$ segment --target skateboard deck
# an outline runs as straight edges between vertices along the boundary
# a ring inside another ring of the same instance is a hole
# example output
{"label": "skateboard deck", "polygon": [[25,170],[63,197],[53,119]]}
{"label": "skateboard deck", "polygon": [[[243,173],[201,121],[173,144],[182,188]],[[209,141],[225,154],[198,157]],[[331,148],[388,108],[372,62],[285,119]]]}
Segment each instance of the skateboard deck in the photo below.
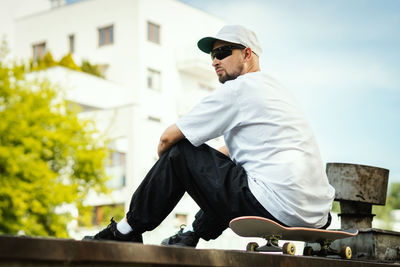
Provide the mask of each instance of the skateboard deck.
{"label": "skateboard deck", "polygon": [[339,255],[345,258],[349,258],[349,253],[351,259],[351,248],[347,247],[341,248],[345,251],[334,251],[329,247],[332,242],[338,239],[346,238],[355,236],[358,234],[358,230],[354,229],[346,230],[326,230],[313,228],[299,227],[285,227],[276,222],[266,218],[254,216],[246,216],[233,219],[230,223],[230,227],[237,235],[244,237],[259,237],[268,240],[267,246],[259,247],[257,243],[249,243],[247,249],[251,251],[281,251],[288,254],[294,254],[293,250],[295,250],[293,243],[285,243],[283,248],[278,246],[278,241],[281,240],[300,241],[312,243],[319,243],[321,246],[321,250],[317,252],[313,251],[311,247],[306,247],[304,251],[304,255],[318,255],[322,256],[333,255]]}

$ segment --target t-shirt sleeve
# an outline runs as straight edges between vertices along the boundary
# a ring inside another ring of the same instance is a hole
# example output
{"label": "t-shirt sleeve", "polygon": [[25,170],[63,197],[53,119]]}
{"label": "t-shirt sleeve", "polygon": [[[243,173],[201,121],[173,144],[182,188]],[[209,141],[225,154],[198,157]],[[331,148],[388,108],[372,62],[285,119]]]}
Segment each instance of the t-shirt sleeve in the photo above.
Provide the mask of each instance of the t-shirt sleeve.
{"label": "t-shirt sleeve", "polygon": [[239,109],[236,96],[236,90],[231,82],[226,82],[211,94],[200,101],[190,112],[179,119],[176,124],[184,135],[194,146],[198,146],[209,140],[220,136],[233,128],[241,122],[238,117],[239,113]]}

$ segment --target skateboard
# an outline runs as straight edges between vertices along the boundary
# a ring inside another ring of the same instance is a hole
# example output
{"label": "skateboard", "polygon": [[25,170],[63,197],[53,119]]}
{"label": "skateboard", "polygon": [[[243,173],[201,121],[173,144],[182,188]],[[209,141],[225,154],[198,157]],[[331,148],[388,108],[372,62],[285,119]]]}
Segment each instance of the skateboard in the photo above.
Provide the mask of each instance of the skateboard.
{"label": "skateboard", "polygon": [[266,218],[254,216],[245,216],[233,219],[229,224],[231,229],[237,234],[243,237],[260,237],[267,240],[267,244],[260,247],[257,243],[253,242],[248,243],[246,250],[255,252],[259,251],[266,252],[281,252],[284,254],[294,255],[296,250],[295,245],[291,242],[286,242],[281,248],[278,244],[279,240],[301,241],[311,243],[319,243],[321,248],[315,252],[312,246],[306,246],[303,251],[303,255],[310,256],[316,255],[319,256],[337,255],[345,259],[351,259],[352,253],[350,246],[344,246],[338,250],[333,249],[330,246],[333,241],[344,238],[353,237],[358,234],[358,230],[354,229],[346,230],[326,230],[313,228],[299,227],[285,227],[276,222]]}

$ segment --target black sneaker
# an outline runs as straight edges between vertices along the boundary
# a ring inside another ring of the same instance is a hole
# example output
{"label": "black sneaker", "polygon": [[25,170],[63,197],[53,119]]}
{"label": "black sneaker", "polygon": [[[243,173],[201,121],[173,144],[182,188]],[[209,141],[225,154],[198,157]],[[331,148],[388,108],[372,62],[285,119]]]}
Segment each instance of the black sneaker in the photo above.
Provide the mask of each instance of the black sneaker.
{"label": "black sneaker", "polygon": [[170,246],[175,246],[192,247],[196,247],[197,244],[199,240],[199,236],[198,238],[193,231],[188,231],[184,233],[183,232],[184,228],[182,226],[178,233],[173,236],[170,237],[163,240],[161,244],[163,245]]}
{"label": "black sneaker", "polygon": [[104,229],[95,235],[93,236],[86,236],[82,239],[85,240],[110,240],[117,241],[134,242],[143,243],[142,235],[140,234],[135,234],[132,232],[127,234],[123,234],[117,230],[117,223],[113,220],[115,219],[111,218],[111,223]]}

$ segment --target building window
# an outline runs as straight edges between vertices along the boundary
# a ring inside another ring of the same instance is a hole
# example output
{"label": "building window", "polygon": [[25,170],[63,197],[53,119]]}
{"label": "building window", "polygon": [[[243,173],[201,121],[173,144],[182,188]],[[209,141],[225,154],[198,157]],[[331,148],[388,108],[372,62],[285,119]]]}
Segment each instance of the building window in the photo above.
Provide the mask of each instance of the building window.
{"label": "building window", "polygon": [[68,36],[69,49],[69,53],[71,53],[71,54],[75,52],[75,35],[72,34]]}
{"label": "building window", "polygon": [[105,226],[105,224],[108,224],[107,220],[112,217],[117,221],[119,221],[124,218],[125,214],[124,209],[124,204],[113,204],[109,205],[105,205],[97,206],[93,207],[93,211],[92,224],[96,226]]}
{"label": "building window", "polygon": [[111,178],[111,179],[107,181],[107,186],[111,188],[121,188],[125,186],[126,186],[126,153],[118,151],[112,151],[110,154],[109,163],[106,167],[106,172]]}
{"label": "building window", "polygon": [[101,28],[98,29],[99,33],[99,46],[109,45],[114,43],[114,34],[113,25],[109,26]]}
{"label": "building window", "polygon": [[147,69],[147,87],[150,89],[158,91],[161,91],[161,72],[153,69],[148,68],[150,69]]}
{"label": "building window", "polygon": [[153,42],[159,44],[160,44],[160,25],[155,24],[150,22],[148,22],[147,25],[147,35],[148,41]]}
{"label": "building window", "polygon": [[46,43],[44,42],[42,43],[36,44],[32,46],[33,50],[33,62],[37,62],[39,59],[43,58],[46,52]]}

